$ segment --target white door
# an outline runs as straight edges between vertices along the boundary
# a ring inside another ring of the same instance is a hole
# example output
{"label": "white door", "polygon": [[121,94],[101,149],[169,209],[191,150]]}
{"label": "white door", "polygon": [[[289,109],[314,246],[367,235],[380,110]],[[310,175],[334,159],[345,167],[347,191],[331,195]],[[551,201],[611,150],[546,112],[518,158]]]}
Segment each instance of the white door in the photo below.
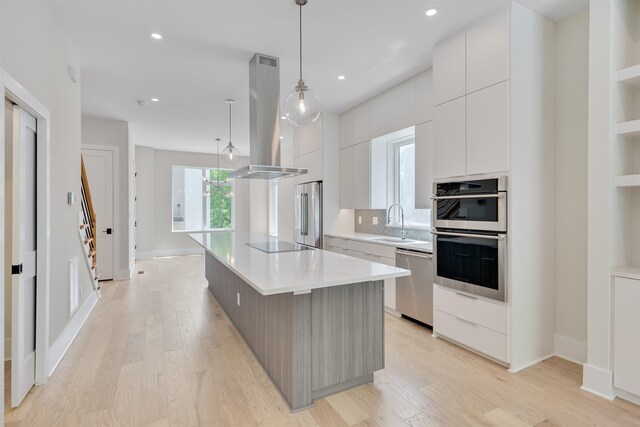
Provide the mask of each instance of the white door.
{"label": "white door", "polygon": [[12,352],[11,375],[11,406],[17,408],[35,382],[36,280],[36,259],[37,255],[36,238],[36,154],[37,134],[36,119],[18,106],[13,106],[13,154],[12,229]]}
{"label": "white door", "polygon": [[113,236],[114,202],[113,152],[108,150],[92,149],[82,149],[82,153],[88,180],[93,206],[95,211],[97,226],[96,235],[97,272],[100,280],[112,280],[114,276],[114,240]]}

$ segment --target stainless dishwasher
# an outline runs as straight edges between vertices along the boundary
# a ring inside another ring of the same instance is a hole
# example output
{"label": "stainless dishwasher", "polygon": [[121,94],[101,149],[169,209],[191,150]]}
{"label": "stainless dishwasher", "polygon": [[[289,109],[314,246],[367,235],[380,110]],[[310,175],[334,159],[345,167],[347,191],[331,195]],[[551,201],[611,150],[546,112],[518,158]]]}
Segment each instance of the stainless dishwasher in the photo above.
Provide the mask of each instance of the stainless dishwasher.
{"label": "stainless dishwasher", "polygon": [[396,309],[404,315],[431,326],[433,325],[433,286],[434,278],[433,255],[429,253],[412,250],[400,249],[396,249],[396,266],[411,271],[410,276],[396,278]]}

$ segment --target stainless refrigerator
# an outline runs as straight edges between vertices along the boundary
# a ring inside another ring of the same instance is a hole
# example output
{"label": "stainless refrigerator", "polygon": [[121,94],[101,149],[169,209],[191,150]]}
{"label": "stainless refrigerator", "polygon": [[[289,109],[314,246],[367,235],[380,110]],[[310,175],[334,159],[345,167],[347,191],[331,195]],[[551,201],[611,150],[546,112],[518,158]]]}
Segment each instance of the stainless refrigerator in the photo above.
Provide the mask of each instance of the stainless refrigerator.
{"label": "stainless refrigerator", "polygon": [[322,209],[322,182],[311,182],[297,185],[295,195],[295,221],[294,238],[296,243],[302,244],[307,246],[321,249],[323,242]]}

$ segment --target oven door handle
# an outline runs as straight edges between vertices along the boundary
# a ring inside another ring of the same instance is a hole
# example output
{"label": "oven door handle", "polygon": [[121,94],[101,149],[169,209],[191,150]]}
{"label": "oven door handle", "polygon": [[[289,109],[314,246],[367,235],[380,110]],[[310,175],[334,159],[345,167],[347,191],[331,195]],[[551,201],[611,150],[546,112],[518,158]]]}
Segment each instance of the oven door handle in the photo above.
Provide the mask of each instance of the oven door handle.
{"label": "oven door handle", "polygon": [[458,233],[444,232],[432,231],[431,233],[434,235],[438,235],[458,237],[464,237],[477,238],[491,240],[496,240],[500,241],[504,240],[505,236],[504,234],[494,235],[482,235],[478,234]]}
{"label": "oven door handle", "polygon": [[496,198],[503,199],[505,196],[503,192],[495,194],[485,194],[469,195],[447,196],[439,196],[433,195],[431,200],[442,200],[463,199],[473,199],[492,198]]}

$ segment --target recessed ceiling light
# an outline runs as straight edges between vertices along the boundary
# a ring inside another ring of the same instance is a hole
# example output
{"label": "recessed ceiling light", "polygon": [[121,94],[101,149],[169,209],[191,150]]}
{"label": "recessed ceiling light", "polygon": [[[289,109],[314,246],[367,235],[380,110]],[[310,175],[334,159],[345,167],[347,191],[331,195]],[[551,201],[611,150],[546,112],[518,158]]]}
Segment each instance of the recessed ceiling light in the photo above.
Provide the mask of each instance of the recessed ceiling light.
{"label": "recessed ceiling light", "polygon": [[425,12],[426,16],[430,16],[428,17],[435,16],[438,12],[439,11],[435,8],[430,8]]}
{"label": "recessed ceiling light", "polygon": [[153,38],[157,40],[158,40],[162,39],[162,35],[161,35],[157,33],[152,33],[151,36]]}
{"label": "recessed ceiling light", "polygon": [[284,120],[286,119],[286,116],[281,116],[281,119]]}
{"label": "recessed ceiling light", "polygon": [[156,102],[160,101],[159,100],[158,98],[151,98],[151,101]]}
{"label": "recessed ceiling light", "polygon": [[341,75],[337,76],[337,79],[340,80],[345,80],[346,78],[346,76],[344,75]]}

